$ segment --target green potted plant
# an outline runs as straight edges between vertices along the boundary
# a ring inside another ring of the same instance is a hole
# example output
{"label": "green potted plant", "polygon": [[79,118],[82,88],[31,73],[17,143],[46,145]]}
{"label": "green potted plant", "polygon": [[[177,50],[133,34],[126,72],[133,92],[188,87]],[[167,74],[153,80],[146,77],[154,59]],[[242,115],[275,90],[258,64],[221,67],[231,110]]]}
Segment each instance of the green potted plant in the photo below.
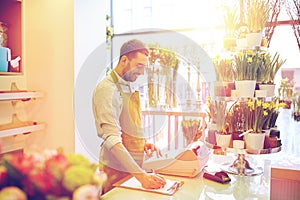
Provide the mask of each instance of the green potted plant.
{"label": "green potted plant", "polygon": [[253,0],[249,2],[249,6],[247,9],[247,24],[249,31],[250,32],[246,35],[248,48],[249,47],[251,47],[260,46],[262,37],[262,32],[265,27],[269,17],[271,8],[267,0]]}
{"label": "green potted plant", "polygon": [[232,58],[222,58],[219,54],[218,56],[214,58],[213,63],[214,63],[214,67],[216,74],[216,81],[214,87],[214,92],[215,96],[230,96],[231,94],[231,90],[235,89],[233,79],[234,79],[233,75],[232,62]]}
{"label": "green potted plant", "polygon": [[280,55],[277,51],[273,56],[269,53],[264,53],[262,57],[261,64],[259,65],[258,72],[258,77],[257,79],[259,83],[259,89],[262,90],[266,90],[267,92],[267,97],[273,97],[274,95],[275,86],[274,82],[275,76],[279,70],[286,61],[286,59],[284,59],[280,58]]}
{"label": "green potted plant", "polygon": [[245,131],[249,131],[244,135],[244,139],[246,146],[246,148],[250,150],[254,150],[263,149],[264,147],[265,133],[263,130],[263,126],[267,120],[268,119],[267,115],[268,115],[267,111],[268,107],[267,103],[264,102],[258,99],[254,100],[252,99],[248,99],[243,106],[244,110],[245,124]]}
{"label": "green potted plant", "polygon": [[253,97],[255,89],[257,76],[258,67],[260,62],[260,54],[256,51],[252,50],[247,50],[240,51],[234,56],[233,65],[233,72],[235,80],[235,85],[238,98],[239,97]]}
{"label": "green potted plant", "polygon": [[293,94],[293,89],[295,82],[293,80],[289,80],[286,76],[286,78],[282,79],[280,83],[280,85],[278,89],[278,94],[279,102],[285,103],[286,104],[285,108],[288,109],[292,108],[291,107]]}
{"label": "green potted plant", "polygon": [[235,33],[237,28],[238,22],[239,24],[238,17],[237,9],[236,7],[232,8],[228,7],[225,7],[224,10],[224,15],[225,31],[226,31],[224,39],[224,48],[227,50],[232,50],[236,45],[236,38]]}
{"label": "green potted plant", "polygon": [[214,138],[215,137],[216,143],[219,146],[225,147],[229,147],[231,141],[231,137],[232,135],[227,132],[226,129],[226,123],[225,119],[227,110],[226,109],[227,105],[226,101],[216,100],[211,100],[209,97],[206,105],[207,105],[208,110],[207,111],[210,121],[211,124],[214,124],[214,131],[208,133],[211,134],[215,134],[215,136],[209,136],[211,135],[207,136],[210,138]]}
{"label": "green potted plant", "polygon": [[295,93],[294,92],[293,99],[293,117],[295,121],[300,121],[300,91],[299,91]]}

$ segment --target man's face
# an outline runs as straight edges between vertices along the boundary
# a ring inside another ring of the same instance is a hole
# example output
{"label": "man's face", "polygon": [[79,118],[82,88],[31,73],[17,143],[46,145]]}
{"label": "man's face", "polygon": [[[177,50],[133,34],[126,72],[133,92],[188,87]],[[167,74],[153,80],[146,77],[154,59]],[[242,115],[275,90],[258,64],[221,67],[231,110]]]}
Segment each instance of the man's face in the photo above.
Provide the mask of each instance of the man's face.
{"label": "man's face", "polygon": [[135,82],[138,77],[139,76],[144,74],[144,69],[148,64],[148,58],[145,54],[138,52],[135,57],[130,60],[128,58],[128,61],[125,68],[125,74],[123,75],[123,79],[130,82]]}

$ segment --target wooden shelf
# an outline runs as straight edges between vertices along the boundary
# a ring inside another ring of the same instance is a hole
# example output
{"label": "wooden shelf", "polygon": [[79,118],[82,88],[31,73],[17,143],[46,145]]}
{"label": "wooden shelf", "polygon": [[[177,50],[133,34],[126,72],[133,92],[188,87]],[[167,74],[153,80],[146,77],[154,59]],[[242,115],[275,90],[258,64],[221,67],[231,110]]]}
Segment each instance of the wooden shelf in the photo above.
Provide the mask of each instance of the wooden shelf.
{"label": "wooden shelf", "polygon": [[39,123],[41,124],[32,125],[21,127],[14,128],[5,130],[0,130],[0,138],[5,137],[17,135],[22,134],[24,134],[36,131],[43,130],[45,128],[46,124],[44,123]]}
{"label": "wooden shelf", "polygon": [[33,92],[35,91],[29,92],[31,91],[27,92],[19,92],[15,91],[17,92],[0,92],[0,101],[17,100],[28,100],[32,98],[40,98],[44,96],[42,92]]}

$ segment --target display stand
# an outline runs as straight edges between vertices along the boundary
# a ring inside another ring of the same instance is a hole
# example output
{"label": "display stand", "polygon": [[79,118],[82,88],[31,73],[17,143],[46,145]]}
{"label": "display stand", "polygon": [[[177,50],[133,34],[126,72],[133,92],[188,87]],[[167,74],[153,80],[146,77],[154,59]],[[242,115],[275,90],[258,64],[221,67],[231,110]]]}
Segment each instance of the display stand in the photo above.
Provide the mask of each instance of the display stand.
{"label": "display stand", "polygon": [[259,175],[263,173],[263,168],[254,166],[250,164],[250,162],[246,159],[246,155],[256,155],[267,154],[276,153],[281,151],[281,145],[280,147],[265,149],[256,150],[238,149],[231,148],[225,147],[219,147],[210,143],[206,142],[206,143],[209,148],[215,149],[219,149],[223,152],[226,153],[232,153],[237,154],[237,158],[232,162],[234,163],[226,163],[222,164],[221,169],[226,172],[232,174],[236,175],[251,176]]}

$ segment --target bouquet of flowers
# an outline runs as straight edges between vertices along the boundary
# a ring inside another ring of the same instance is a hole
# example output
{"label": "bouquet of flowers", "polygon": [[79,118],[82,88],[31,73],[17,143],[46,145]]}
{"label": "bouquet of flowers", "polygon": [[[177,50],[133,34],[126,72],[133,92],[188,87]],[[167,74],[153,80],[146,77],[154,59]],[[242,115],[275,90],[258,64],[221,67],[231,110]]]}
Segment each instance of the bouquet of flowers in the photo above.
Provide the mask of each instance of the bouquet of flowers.
{"label": "bouquet of flowers", "polygon": [[[55,151],[46,151],[42,153],[24,154],[15,154],[5,155],[0,161],[0,199],[15,199],[8,195],[14,195],[13,192],[6,192],[10,189],[13,189],[14,191],[23,192],[26,198],[24,199],[42,200],[55,199],[59,197],[67,197],[74,200],[79,199],[83,199],[81,195],[92,195],[91,190],[97,196],[101,195],[101,187],[106,179],[106,175],[102,172],[97,171],[98,165],[91,163],[87,158],[80,154],[70,153],[72,154],[64,154],[62,148]],[[83,190],[87,191],[86,187],[90,187],[89,194],[83,192]]]}

